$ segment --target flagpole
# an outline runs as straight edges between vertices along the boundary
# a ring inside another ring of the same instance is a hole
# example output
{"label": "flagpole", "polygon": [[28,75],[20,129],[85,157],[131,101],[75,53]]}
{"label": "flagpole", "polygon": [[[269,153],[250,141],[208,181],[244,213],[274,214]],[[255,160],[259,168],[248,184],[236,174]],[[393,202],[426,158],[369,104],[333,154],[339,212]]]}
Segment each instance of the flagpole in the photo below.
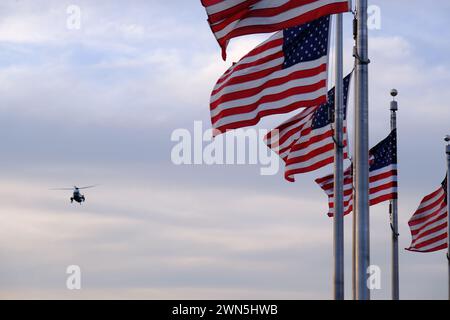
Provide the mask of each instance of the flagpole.
{"label": "flagpole", "polygon": [[355,124],[355,191],[356,195],[354,203],[354,214],[356,215],[357,223],[356,261],[357,283],[356,287],[358,300],[370,300],[370,291],[367,284],[368,276],[367,272],[370,265],[370,242],[369,199],[368,193],[369,181],[369,148],[368,99],[368,65],[370,62],[368,58],[368,28],[367,24],[368,18],[367,10],[368,0],[357,0],[357,33],[356,48],[354,53],[356,60],[356,81]]}
{"label": "flagpole", "polygon": [[[357,293],[356,286],[356,282],[357,284],[356,277],[356,226],[356,222],[357,224],[356,217],[356,216],[353,212],[352,217],[352,268],[352,296],[353,300],[356,300],[357,296],[356,291]],[[354,195],[353,202],[355,202],[355,194],[353,190]],[[354,168],[353,170],[353,178],[354,176]],[[354,183],[353,181],[353,185],[354,187]]]}
{"label": "flagpole", "polygon": [[[355,300],[357,299],[356,288],[356,282],[357,284],[356,277],[356,242],[357,239],[356,234],[356,222],[357,224],[356,216],[353,209],[352,218],[352,299]],[[351,159],[352,167],[352,175],[353,179],[352,183],[353,203],[354,207],[356,197],[355,186],[355,168],[353,160],[355,159],[353,155]],[[354,12],[353,23],[353,38],[356,44],[357,34],[357,21],[356,12]],[[356,89],[357,80],[357,75],[355,71],[353,76],[354,80],[354,88]],[[356,103],[357,90],[355,89],[354,92],[354,100]],[[354,70],[356,70],[356,58],[354,64]],[[356,50],[356,47],[353,49]]]}
{"label": "flagpole", "polygon": [[334,300],[344,300],[344,212],[343,193],[344,171],[343,167],[344,155],[343,123],[344,119],[343,96],[343,14],[336,14],[335,61],[335,120],[335,150],[334,196],[334,286]]}
{"label": "flagpole", "polygon": [[[392,234],[392,263],[392,280],[392,300],[399,300],[399,262],[398,225],[398,199],[394,199],[390,201],[390,214]],[[390,91],[393,99],[390,104],[391,116],[391,131],[397,129],[397,118],[398,104],[395,98],[398,94],[398,90],[394,89]]]}
{"label": "flagpole", "polygon": [[446,142],[448,143],[446,147],[447,161],[447,229],[447,245],[448,247],[447,252],[448,274],[448,298],[450,301],[450,136],[446,136]]}

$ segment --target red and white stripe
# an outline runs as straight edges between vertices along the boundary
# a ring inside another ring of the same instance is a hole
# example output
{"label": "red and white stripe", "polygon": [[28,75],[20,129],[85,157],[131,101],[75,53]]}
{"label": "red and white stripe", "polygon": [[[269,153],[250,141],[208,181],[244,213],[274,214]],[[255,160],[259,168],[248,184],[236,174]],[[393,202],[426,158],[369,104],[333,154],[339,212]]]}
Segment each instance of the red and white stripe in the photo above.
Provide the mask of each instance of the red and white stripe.
{"label": "red and white stripe", "polygon": [[211,119],[213,127],[221,132],[231,129],[235,129],[254,125],[258,123],[262,117],[275,114],[287,113],[299,108],[319,105],[326,102],[327,88],[327,78],[328,56],[324,56],[316,60],[296,64],[288,68],[283,69],[284,58],[283,47],[283,31],[280,31],[250,52],[226,71],[216,84],[211,95],[210,105]]}
{"label": "red and white stripe", "polygon": [[447,247],[447,217],[448,213],[446,201],[446,193],[441,185],[439,189],[424,198],[421,202],[417,210],[408,222],[412,236],[412,241],[410,247],[406,250],[418,252],[432,252],[448,248]]}
{"label": "red and white stripe", "polygon": [[[397,164],[392,164],[383,168],[369,172],[369,195],[370,207],[385,201],[397,199],[398,193]],[[353,210],[353,167],[351,166],[344,172],[344,214],[347,215]],[[334,214],[334,174],[329,175],[315,180],[318,185],[325,191],[329,198],[329,210],[328,214],[331,218]]]}
{"label": "red and white stripe", "polygon": [[[333,139],[334,131],[331,125],[316,129],[312,129],[312,124],[315,111],[321,106],[318,106],[305,109],[297,115],[282,124],[267,135],[264,142],[281,157],[285,163],[285,179],[291,182],[295,182],[295,175],[310,172],[316,170],[334,162],[334,148],[335,144]],[[344,143],[347,147],[346,124],[344,120]],[[348,157],[347,148],[345,148],[344,157]]]}
{"label": "red and white stripe", "polygon": [[[344,215],[351,213],[353,209],[353,177],[352,172],[353,168],[351,165],[344,173]],[[334,216],[334,174],[331,174],[324,177],[315,180],[318,185],[325,191],[329,198],[328,200],[329,208],[328,216]]]}
{"label": "red and white stripe", "polygon": [[351,0],[201,0],[202,4],[206,9],[210,26],[222,50],[222,56],[225,61],[226,57],[226,49],[230,39],[240,36],[259,33],[269,33],[278,31],[282,29],[292,27],[312,21],[323,16],[350,11],[351,7]]}

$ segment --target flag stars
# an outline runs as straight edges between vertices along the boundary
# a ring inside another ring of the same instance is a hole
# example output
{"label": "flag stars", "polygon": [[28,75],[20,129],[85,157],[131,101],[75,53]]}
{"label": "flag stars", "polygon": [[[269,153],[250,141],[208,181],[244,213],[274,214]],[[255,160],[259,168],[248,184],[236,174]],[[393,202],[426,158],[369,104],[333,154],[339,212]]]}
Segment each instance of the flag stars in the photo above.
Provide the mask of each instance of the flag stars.
{"label": "flag stars", "polygon": [[[335,95],[335,89],[333,88],[328,92],[327,103],[320,106],[314,113],[312,124],[312,128],[315,129],[322,128],[326,126],[331,124],[330,114],[334,111],[335,101],[334,97]],[[349,81],[344,81],[344,108],[346,108],[346,104],[348,92],[348,87]],[[345,79],[351,78],[348,75]],[[346,114],[346,112],[343,113]]]}
{"label": "flag stars", "polygon": [[284,38],[283,49],[285,56],[285,60],[283,64],[283,68],[288,68],[298,63],[303,62],[316,60],[328,54],[328,35],[329,17],[323,17],[300,27],[295,27],[284,30]]}
{"label": "flag stars", "polygon": [[394,130],[386,139],[381,142],[371,150],[374,161],[370,166],[370,171],[376,170],[390,165],[397,163],[396,140],[396,131]]}

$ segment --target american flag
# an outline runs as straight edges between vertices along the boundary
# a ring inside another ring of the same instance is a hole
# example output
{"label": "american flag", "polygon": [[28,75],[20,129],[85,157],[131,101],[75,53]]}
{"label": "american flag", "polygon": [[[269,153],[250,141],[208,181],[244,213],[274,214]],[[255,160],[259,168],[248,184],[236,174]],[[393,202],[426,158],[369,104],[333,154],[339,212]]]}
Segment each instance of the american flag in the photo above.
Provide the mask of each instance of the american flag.
{"label": "american flag", "polygon": [[[369,181],[369,196],[370,206],[378,204],[385,201],[397,199],[398,196],[397,191],[397,137],[396,130],[393,130],[388,137],[383,140],[370,150]],[[344,173],[344,214],[347,215],[353,210],[353,166],[351,165]],[[334,214],[334,173],[322,178],[316,179],[316,183],[325,191],[329,198],[329,212],[328,214],[331,218]]]}
{"label": "american flag", "polygon": [[351,0],[201,0],[202,4],[205,8],[208,15],[208,21],[213,32],[222,50],[222,56],[225,61],[226,57],[226,50],[228,43],[231,39],[239,36],[260,33],[269,33],[292,27],[309,22],[324,16],[339,13],[350,11],[351,7]]}
{"label": "american flag", "polygon": [[246,55],[237,63],[230,67],[218,81],[211,95],[210,112],[213,127],[220,132],[224,132],[229,129],[235,129],[257,124],[262,117],[274,114],[286,113],[302,107],[310,107],[326,102],[327,84],[328,50],[330,23],[330,17],[326,16],[307,24],[284,30],[277,33]]}
{"label": "american flag", "polygon": [[418,252],[432,252],[448,248],[447,247],[447,218],[448,214],[447,201],[447,177],[439,188],[434,192],[426,196],[421,202],[418,208],[409,221],[409,226],[411,231],[412,239],[411,246],[406,250]]}
{"label": "american flag", "polygon": [[[335,143],[333,138],[334,132],[332,115],[335,107],[335,87],[328,92],[328,102],[319,106],[305,109],[297,115],[282,124],[270,132],[265,138],[265,143],[273,150],[278,153],[285,163],[285,179],[291,182],[295,181],[294,175],[313,171],[334,162],[334,157]],[[348,94],[351,74],[344,78],[344,116],[346,114]],[[344,145],[347,146],[346,124],[344,119]],[[347,158],[347,148],[345,148],[344,157]]]}

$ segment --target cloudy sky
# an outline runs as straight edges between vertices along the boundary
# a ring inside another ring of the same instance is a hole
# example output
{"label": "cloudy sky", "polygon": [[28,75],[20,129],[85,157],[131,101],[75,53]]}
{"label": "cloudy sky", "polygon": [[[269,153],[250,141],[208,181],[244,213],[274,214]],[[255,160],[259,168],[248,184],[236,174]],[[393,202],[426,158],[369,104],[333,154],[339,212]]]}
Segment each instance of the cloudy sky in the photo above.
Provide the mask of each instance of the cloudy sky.
{"label": "cloudy sky", "polygon": [[[118,298],[205,299],[209,298],[328,299],[332,297],[332,221],[326,217],[327,198],[312,181],[332,168],[299,177],[295,184],[284,182],[282,169],[276,176],[260,176],[259,165],[197,166],[176,166],[171,162],[172,132],[179,127],[192,131],[196,120],[202,120],[206,130],[209,126],[208,102],[211,88],[230,63],[222,62],[217,44],[207,25],[205,13],[198,0],[67,1],[55,0],[2,0],[0,6],[0,132],[1,136],[0,225],[0,298]],[[424,195],[436,189],[445,174],[444,135],[450,132],[450,91],[449,32],[446,26],[450,4],[447,0],[436,0],[424,10],[422,2],[408,0],[370,1],[381,9],[381,29],[370,31],[370,138],[372,146],[389,133],[389,90],[394,87],[399,90],[400,231],[401,297],[413,299],[447,299],[447,264],[444,252],[419,254],[402,250],[411,243],[407,221]],[[387,203],[371,209],[371,262],[382,269],[382,288],[371,293],[374,299],[390,298],[390,233]],[[232,41],[229,61],[235,61],[268,36],[252,36]],[[48,190],[76,185],[100,184],[98,188],[86,190],[87,203],[70,205],[70,192]],[[82,291],[69,291],[66,287],[66,267],[79,264],[82,271]],[[351,219],[346,220],[346,296],[351,297]],[[67,7],[77,5],[81,10],[81,29],[67,29]],[[346,17],[346,72],[351,70],[351,16]],[[284,115],[267,118],[258,127],[271,128],[290,116]]]}

